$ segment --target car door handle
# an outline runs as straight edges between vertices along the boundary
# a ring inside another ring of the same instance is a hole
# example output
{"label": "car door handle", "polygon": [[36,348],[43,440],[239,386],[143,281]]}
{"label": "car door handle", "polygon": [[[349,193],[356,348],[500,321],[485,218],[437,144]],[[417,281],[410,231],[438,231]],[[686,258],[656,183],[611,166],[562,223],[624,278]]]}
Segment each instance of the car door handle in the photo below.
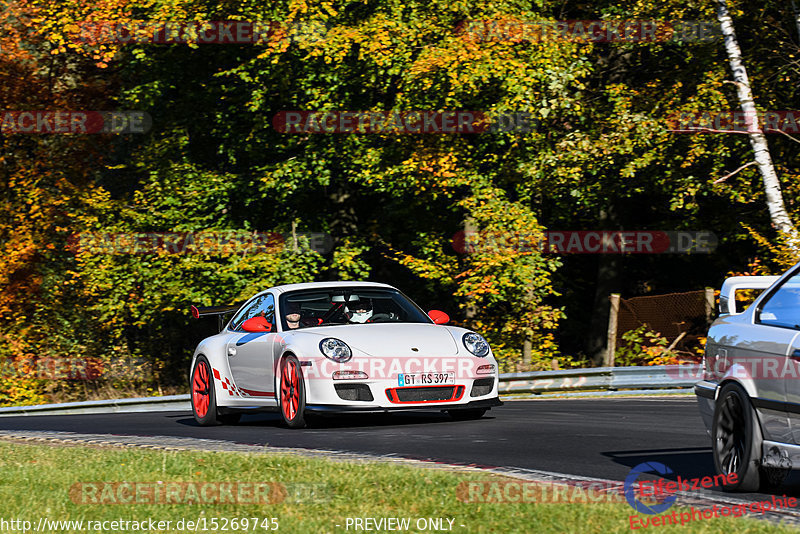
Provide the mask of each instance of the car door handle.
{"label": "car door handle", "polygon": [[790,358],[794,360],[800,361],[800,349],[795,349],[791,355]]}
{"label": "car door handle", "polygon": [[227,350],[228,356],[233,357],[231,356],[235,356],[237,352],[235,347],[228,347]]}

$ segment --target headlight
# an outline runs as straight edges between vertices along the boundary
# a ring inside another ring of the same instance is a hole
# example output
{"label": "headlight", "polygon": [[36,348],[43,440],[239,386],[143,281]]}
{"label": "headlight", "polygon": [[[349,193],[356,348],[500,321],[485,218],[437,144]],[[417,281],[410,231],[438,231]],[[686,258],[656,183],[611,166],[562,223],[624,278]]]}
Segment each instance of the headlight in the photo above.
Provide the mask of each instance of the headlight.
{"label": "headlight", "polygon": [[344,342],[335,338],[326,338],[321,341],[319,346],[321,351],[325,357],[336,362],[343,363],[348,361],[352,358],[352,353],[348,345]]}
{"label": "headlight", "polygon": [[489,344],[483,337],[478,334],[470,332],[465,334],[462,338],[462,342],[467,350],[476,356],[481,357],[487,356],[489,352]]}

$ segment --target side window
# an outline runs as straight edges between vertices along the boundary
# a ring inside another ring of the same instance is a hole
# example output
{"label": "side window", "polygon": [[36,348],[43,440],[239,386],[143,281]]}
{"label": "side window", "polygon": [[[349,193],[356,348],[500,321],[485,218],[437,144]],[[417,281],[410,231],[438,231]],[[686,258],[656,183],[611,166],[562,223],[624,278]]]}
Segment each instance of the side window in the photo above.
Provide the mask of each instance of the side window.
{"label": "side window", "polygon": [[782,285],[760,305],[756,322],[760,324],[798,329],[800,329],[800,275],[796,275],[786,279]]}
{"label": "side window", "polygon": [[230,329],[240,331],[242,323],[248,319],[258,316],[264,316],[272,325],[274,330],[275,326],[274,299],[273,294],[265,294],[258,297],[249,304],[241,311],[237,315],[232,322]]}
{"label": "side window", "polygon": [[259,311],[259,314],[264,315],[271,324],[273,332],[276,331],[275,310],[275,302],[274,298],[272,294],[266,294],[265,298]]}
{"label": "side window", "polygon": [[236,331],[241,330],[241,324],[247,319],[255,313],[254,311],[259,304],[260,298],[256,299],[248,304],[241,310],[237,314],[231,322],[230,329]]}

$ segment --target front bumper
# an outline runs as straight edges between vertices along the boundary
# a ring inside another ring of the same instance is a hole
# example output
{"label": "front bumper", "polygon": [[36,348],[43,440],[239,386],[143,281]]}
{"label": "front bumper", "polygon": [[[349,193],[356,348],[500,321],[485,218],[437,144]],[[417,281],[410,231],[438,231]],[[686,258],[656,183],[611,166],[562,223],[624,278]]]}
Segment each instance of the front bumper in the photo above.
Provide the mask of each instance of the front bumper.
{"label": "front bumper", "polygon": [[503,404],[497,396],[496,398],[485,399],[456,404],[450,403],[444,405],[439,403],[431,404],[412,405],[380,406],[341,405],[321,404],[307,404],[305,409],[309,412],[318,413],[344,413],[348,412],[367,413],[383,413],[405,411],[435,410],[436,411],[462,409],[476,409],[485,408],[489,409]]}
{"label": "front bumper", "polygon": [[[335,365],[323,358],[301,361],[307,395],[306,405],[310,411],[315,406],[332,407],[326,411],[385,411],[429,409],[440,410],[464,408],[481,401],[499,401],[498,378],[496,371],[489,373],[478,373],[479,367],[490,364],[497,368],[495,359],[459,356],[451,358],[422,357],[418,358],[374,358],[354,359],[342,366]],[[440,377],[445,374],[454,375],[444,382],[419,381],[423,375]],[[349,378],[334,378],[339,371],[356,371],[365,376]],[[417,375],[418,381],[412,383],[407,381],[409,374]]]}
{"label": "front bumper", "polygon": [[700,413],[707,430],[710,434],[712,424],[715,405],[715,401],[718,384],[707,381],[702,381],[695,385],[694,390],[698,403]]}

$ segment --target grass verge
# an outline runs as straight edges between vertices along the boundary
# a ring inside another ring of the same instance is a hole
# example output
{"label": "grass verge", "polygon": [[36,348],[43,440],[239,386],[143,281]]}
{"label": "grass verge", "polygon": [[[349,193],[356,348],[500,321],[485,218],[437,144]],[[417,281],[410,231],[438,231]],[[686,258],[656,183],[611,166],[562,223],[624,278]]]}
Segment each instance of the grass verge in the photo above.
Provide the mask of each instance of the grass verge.
{"label": "grass verge", "polygon": [[[264,518],[276,518],[277,532],[306,533],[370,532],[347,527],[349,518],[409,518],[409,529],[402,532],[435,532],[433,528],[417,528],[419,518],[443,518],[438,532],[497,533],[632,532],[628,521],[634,510],[625,503],[514,503],[492,504],[463,502],[457,498],[459,485],[469,481],[504,480],[500,477],[481,473],[418,468],[381,462],[343,462],[289,455],[201,452],[21,444],[0,441],[0,531],[22,532],[19,522],[14,529],[9,519],[30,521],[32,530],[42,517],[54,521],[83,521],[82,528],[49,526],[45,532],[276,532],[262,527]],[[643,531],[726,533],[798,532],[763,521],[743,518],[723,518],[698,521],[685,526],[649,527]],[[133,528],[133,523],[97,525],[88,522],[143,521],[171,521],[167,529]],[[229,493],[209,483],[231,483],[250,489],[241,494],[230,492],[234,499],[242,498],[243,503],[218,503],[219,498],[230,502]],[[238,521],[235,529],[232,518],[258,518],[258,527]],[[256,486],[247,484],[268,484],[270,497]],[[186,521],[196,521],[195,528],[186,528]],[[169,499],[165,487],[175,490]],[[204,497],[201,493],[203,486],[210,489]],[[213,528],[212,518],[217,518],[217,528]],[[196,502],[191,488],[198,490]],[[182,519],[184,528],[176,528]],[[370,531],[388,532],[385,528]]]}

